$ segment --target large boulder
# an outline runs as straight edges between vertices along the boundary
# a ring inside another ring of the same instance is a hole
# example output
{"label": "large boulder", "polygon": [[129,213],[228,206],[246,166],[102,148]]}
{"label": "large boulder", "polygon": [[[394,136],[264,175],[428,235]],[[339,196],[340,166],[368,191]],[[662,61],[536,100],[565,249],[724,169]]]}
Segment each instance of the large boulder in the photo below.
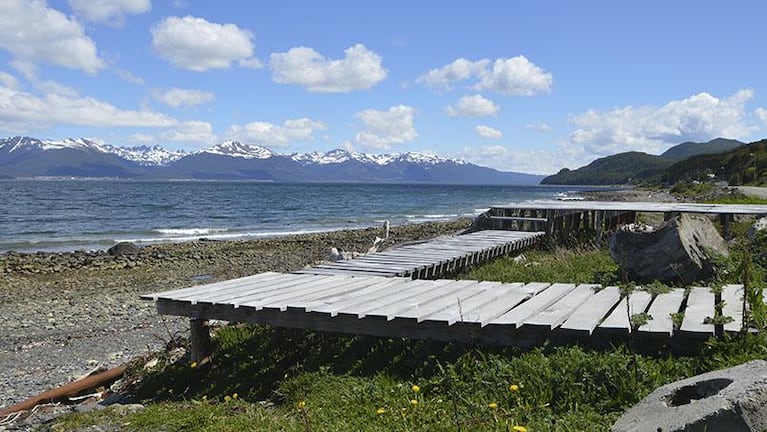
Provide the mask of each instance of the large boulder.
{"label": "large boulder", "polygon": [[728,256],[727,244],[707,217],[680,214],[666,222],[656,230],[649,232],[635,232],[628,230],[619,230],[609,240],[609,253],[620,267],[619,271],[629,279],[641,283],[653,282],[690,284],[697,281],[705,281],[713,275],[712,259],[717,255]]}
{"label": "large boulder", "polygon": [[120,242],[108,249],[107,253],[110,255],[119,257],[120,256],[131,256],[136,255],[140,252],[140,248],[133,243],[129,242]]}
{"label": "large boulder", "polygon": [[744,432],[763,431],[767,430],[767,362],[759,359],[731,368],[707,373],[672,383],[658,388],[619,418],[612,428],[612,432],[694,432],[713,431]]}

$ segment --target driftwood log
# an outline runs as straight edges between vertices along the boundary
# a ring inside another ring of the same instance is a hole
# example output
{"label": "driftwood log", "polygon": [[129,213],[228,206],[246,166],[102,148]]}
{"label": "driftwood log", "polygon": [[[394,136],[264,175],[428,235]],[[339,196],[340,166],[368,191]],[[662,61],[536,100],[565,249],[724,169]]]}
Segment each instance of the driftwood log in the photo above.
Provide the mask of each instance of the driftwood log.
{"label": "driftwood log", "polygon": [[89,376],[83,379],[66,384],[31,397],[20,403],[0,410],[0,418],[16,412],[32,410],[37,405],[59,401],[71,396],[74,396],[86,390],[106,385],[120,378],[127,371],[127,365],[121,365],[116,367],[94,375]]}
{"label": "driftwood log", "polygon": [[679,283],[687,285],[708,279],[713,273],[713,259],[715,255],[728,256],[727,245],[710,220],[703,216],[693,216],[686,214],[681,214],[666,222],[656,230],[651,232],[635,232],[621,229],[611,237],[609,243],[609,253],[620,267],[619,271],[630,279],[642,283],[657,281],[664,283]]}

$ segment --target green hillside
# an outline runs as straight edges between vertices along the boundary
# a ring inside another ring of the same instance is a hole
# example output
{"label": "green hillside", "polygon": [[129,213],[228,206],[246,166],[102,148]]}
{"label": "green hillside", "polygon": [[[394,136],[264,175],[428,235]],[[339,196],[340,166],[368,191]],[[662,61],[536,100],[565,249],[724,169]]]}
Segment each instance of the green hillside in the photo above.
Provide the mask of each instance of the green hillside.
{"label": "green hillside", "polygon": [[703,180],[714,178],[727,181],[732,185],[767,185],[767,140],[762,140],[745,145],[724,153],[709,155],[699,155],[676,163],[667,169],[663,175],[663,179],[673,184],[680,181]]}
{"label": "green hillside", "polygon": [[659,156],[675,161],[679,161],[684,160],[696,155],[720,153],[730,151],[744,145],[745,143],[735,140],[723,138],[717,138],[708,142],[701,143],[691,142],[685,142],[670,148]]}
{"label": "green hillside", "polygon": [[661,157],[640,152],[626,152],[594,160],[588,165],[575,170],[563,169],[556,174],[543,179],[540,184],[587,185],[601,185],[632,184],[661,173],[674,162]]}

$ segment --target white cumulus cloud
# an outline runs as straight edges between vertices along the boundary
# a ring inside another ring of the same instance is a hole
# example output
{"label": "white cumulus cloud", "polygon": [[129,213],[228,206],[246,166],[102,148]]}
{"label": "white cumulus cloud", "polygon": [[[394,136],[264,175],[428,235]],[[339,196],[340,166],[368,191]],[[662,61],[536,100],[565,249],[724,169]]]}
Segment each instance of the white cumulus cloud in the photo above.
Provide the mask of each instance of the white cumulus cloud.
{"label": "white cumulus cloud", "polygon": [[133,15],[147,13],[151,8],[151,0],[67,0],[74,13],[88,21],[95,22],[104,23],[115,26],[122,26],[126,15]]}
{"label": "white cumulus cloud", "polygon": [[92,74],[103,68],[105,64],[98,54],[93,40],[86,36],[80,23],[59,11],[49,7],[44,0],[1,0],[0,5],[0,14],[3,23],[0,27],[0,46],[13,56],[12,64],[28,76],[34,75],[37,64],[42,62],[77,70],[81,70]]}
{"label": "white cumulus cloud", "polygon": [[760,107],[755,110],[755,114],[763,123],[767,124],[767,109],[763,108]]}
{"label": "white cumulus cloud", "polygon": [[512,58],[483,59],[476,62],[461,58],[457,59],[451,63],[440,68],[432,69],[417,79],[418,83],[442,91],[452,89],[453,85],[460,81],[474,81],[470,88],[482,91],[491,91],[509,96],[529,96],[550,93],[553,79],[552,75],[533,63],[524,56],[520,55]]}
{"label": "white cumulus cloud", "polygon": [[496,116],[501,107],[492,101],[478,94],[471,96],[465,96],[459,99],[455,106],[451,105],[446,107],[446,113],[452,117],[473,117]]}
{"label": "white cumulus cloud", "polygon": [[0,85],[15,90],[17,90],[21,88],[20,84],[17,78],[13,75],[3,71],[0,71]]}
{"label": "white cumulus cloud", "polygon": [[239,125],[231,125],[227,134],[230,138],[251,144],[267,145],[272,146],[285,147],[296,141],[306,141],[314,139],[314,133],[321,130],[325,130],[326,126],[323,122],[306,118],[301,118],[297,119],[288,119],[281,125],[258,121],[249,123],[243,126]]}
{"label": "white cumulus cloud", "polygon": [[479,125],[474,128],[480,137],[490,139],[500,139],[503,135],[501,131],[492,127],[487,126],[483,125]]}
{"label": "white cumulus cloud", "polygon": [[735,138],[744,137],[755,131],[756,127],[747,123],[745,104],[753,98],[753,91],[748,89],[738,91],[729,97],[716,97],[704,92],[679,100],[673,100],[660,107],[650,106],[637,107],[625,106],[602,112],[593,110],[571,117],[569,122],[577,128],[570,133],[566,145],[574,152],[581,152],[591,157],[599,157],[626,151],[640,151],[652,154],[657,154],[676,144],[687,141],[706,141],[718,137]]}
{"label": "white cumulus cloud", "polygon": [[415,108],[404,105],[391,106],[387,111],[382,111],[371,109],[356,113],[355,117],[359,119],[363,125],[363,130],[355,135],[354,141],[367,148],[381,150],[390,149],[393,145],[402,144],[414,140],[418,135],[414,125]]}
{"label": "white cumulus cloud", "polygon": [[250,31],[242,29],[233,24],[225,24],[211,23],[204,19],[190,16],[180,17],[169,17],[152,27],[152,45],[157,53],[177,67],[198,72],[214,69],[222,69],[229,68],[234,61],[244,67],[261,67],[260,63],[254,56],[254,46],[252,42],[253,35]]}
{"label": "white cumulus cloud", "polygon": [[[167,127],[176,125],[178,121],[162,113],[146,110],[124,110],[108,103],[94,98],[75,95],[70,91],[48,93],[42,96],[35,95],[21,90],[4,86],[0,86],[0,122],[0,129],[20,133],[25,133],[30,130],[46,128],[61,125],[70,125],[100,127]],[[48,86],[50,91],[56,86]]]}
{"label": "white cumulus cloud", "polygon": [[548,124],[544,122],[538,122],[534,123],[530,123],[526,124],[526,128],[542,133],[549,133],[551,130],[551,126]]}
{"label": "white cumulus cloud", "polygon": [[342,93],[369,89],[387,77],[387,72],[382,65],[382,58],[374,52],[368,49],[362,44],[357,44],[344,51],[345,55],[343,59],[329,59],[311,48],[305,47],[296,47],[281,53],[274,53],[270,55],[270,64],[273,74],[273,79],[276,83],[301,85],[311,92]]}
{"label": "white cumulus cloud", "polygon": [[169,106],[176,108],[182,106],[191,107],[211,102],[215,99],[214,93],[190,89],[171,88],[165,90],[159,91],[155,93],[156,99]]}
{"label": "white cumulus cloud", "polygon": [[159,135],[163,140],[177,142],[190,143],[198,145],[209,145],[218,141],[218,137],[213,133],[213,129],[211,123],[200,121],[186,121],[178,124]]}
{"label": "white cumulus cloud", "polygon": [[556,152],[544,150],[516,149],[501,145],[464,147],[460,157],[468,161],[481,166],[486,166],[505,171],[511,171],[527,173],[548,175],[556,173],[561,169],[562,157]]}

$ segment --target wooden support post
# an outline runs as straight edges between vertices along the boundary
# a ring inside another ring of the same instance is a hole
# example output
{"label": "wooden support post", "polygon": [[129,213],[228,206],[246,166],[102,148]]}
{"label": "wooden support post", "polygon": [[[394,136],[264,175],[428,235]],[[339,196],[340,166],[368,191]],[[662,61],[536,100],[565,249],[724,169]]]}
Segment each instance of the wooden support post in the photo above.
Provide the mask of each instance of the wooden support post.
{"label": "wooden support post", "polygon": [[723,237],[727,240],[731,239],[732,235],[732,230],[731,223],[733,219],[733,215],[727,214],[720,214],[719,216],[722,227],[722,233]]}
{"label": "wooden support post", "polygon": [[210,337],[210,332],[207,320],[193,318],[190,321],[191,356],[191,361],[199,363],[210,355],[211,346]]}

